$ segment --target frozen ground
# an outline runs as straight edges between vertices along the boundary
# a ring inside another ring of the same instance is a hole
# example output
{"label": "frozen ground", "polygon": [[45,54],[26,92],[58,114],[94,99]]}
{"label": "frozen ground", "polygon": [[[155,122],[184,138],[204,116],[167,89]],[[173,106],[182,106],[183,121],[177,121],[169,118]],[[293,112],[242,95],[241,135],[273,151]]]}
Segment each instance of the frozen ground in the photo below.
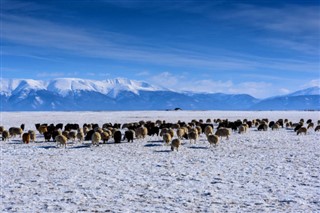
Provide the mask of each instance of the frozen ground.
{"label": "frozen ground", "polygon": [[[252,128],[248,133],[241,135],[233,132],[229,140],[223,139],[217,147],[210,148],[203,135],[196,145],[185,140],[179,152],[170,152],[170,147],[161,145],[160,138],[150,136],[147,140],[131,143],[107,144],[94,147],[78,144],[69,145],[67,149],[57,148],[53,142],[43,142],[43,138],[39,136],[36,143],[22,144],[19,138],[14,138],[7,142],[1,142],[1,196],[0,211],[5,212],[201,212],[320,212],[320,132],[309,131],[307,135],[296,135],[292,130],[282,129],[275,131],[259,132]],[[320,119],[320,112],[238,112],[216,111],[187,111],[169,112],[150,111],[142,112],[1,112],[1,124],[7,129],[12,126],[18,126],[22,123],[26,123],[26,130],[35,129],[34,123],[65,123],[69,122],[82,124],[92,122],[102,124],[107,122],[118,123],[146,120],[188,121],[192,119],[227,118],[231,120],[241,119],[268,118],[273,121],[283,117],[297,123],[301,118],[307,119],[311,118],[315,122]]]}

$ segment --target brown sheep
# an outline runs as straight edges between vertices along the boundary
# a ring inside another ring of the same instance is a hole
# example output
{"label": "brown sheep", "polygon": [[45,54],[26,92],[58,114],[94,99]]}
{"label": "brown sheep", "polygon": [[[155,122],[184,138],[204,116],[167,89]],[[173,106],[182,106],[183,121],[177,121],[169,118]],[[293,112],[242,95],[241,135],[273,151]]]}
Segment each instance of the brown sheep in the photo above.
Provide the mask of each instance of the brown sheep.
{"label": "brown sheep", "polygon": [[0,134],[3,134],[1,133],[5,130],[4,126],[0,126]]}
{"label": "brown sheep", "polygon": [[188,133],[188,138],[190,139],[190,143],[192,143],[192,139],[193,140],[195,144],[197,140],[199,135],[198,134],[198,133],[196,129]]}
{"label": "brown sheep", "polygon": [[171,151],[174,151],[175,148],[178,152],[179,147],[181,144],[181,143],[180,139],[176,139],[178,138],[174,139],[173,139],[171,143]]}
{"label": "brown sheep", "polygon": [[30,133],[25,133],[22,135],[22,139],[24,143],[29,144],[31,137],[30,138]]}
{"label": "brown sheep", "polygon": [[101,134],[101,138],[103,141],[103,143],[109,142],[108,141],[110,138],[110,136],[108,132],[102,132]]}
{"label": "brown sheep", "polygon": [[212,126],[208,125],[205,127],[205,128],[204,132],[207,137],[209,134],[213,134],[213,130]]}
{"label": "brown sheep", "polygon": [[320,131],[320,125],[318,125],[317,127],[316,125],[315,131]]}
{"label": "brown sheep", "polygon": [[49,131],[47,129],[47,125],[43,125],[39,126],[38,130],[40,134],[45,134],[43,133]]}
{"label": "brown sheep", "polygon": [[302,127],[298,129],[297,134],[298,136],[300,133],[304,133],[306,136],[307,130],[307,128],[306,127]]}
{"label": "brown sheep", "polygon": [[177,129],[176,133],[178,138],[181,139],[183,139],[183,137],[185,134],[185,129],[184,128],[181,128]]}
{"label": "brown sheep", "polygon": [[313,124],[312,122],[308,124],[307,129],[312,128],[314,128],[314,122]]}
{"label": "brown sheep", "polygon": [[219,142],[219,137],[217,135],[209,134],[207,137],[207,139],[210,144],[210,146],[214,145],[215,147]]}
{"label": "brown sheep", "polygon": [[275,123],[272,127],[272,130],[279,130],[280,127],[279,124]]}
{"label": "brown sheep", "polygon": [[76,137],[79,141],[80,142],[82,143],[84,140],[84,132],[82,131],[78,131]]}
{"label": "brown sheep", "polygon": [[148,133],[148,129],[145,127],[141,127],[137,128],[135,132],[136,138],[140,138],[144,139],[147,135]]}
{"label": "brown sheep", "polygon": [[225,138],[229,139],[230,134],[231,136],[230,129],[226,128],[221,128],[217,130],[215,134],[216,135],[220,137],[227,137]]}
{"label": "brown sheep", "polygon": [[247,129],[245,125],[243,125],[239,126],[238,134],[239,133],[240,134],[245,133]]}

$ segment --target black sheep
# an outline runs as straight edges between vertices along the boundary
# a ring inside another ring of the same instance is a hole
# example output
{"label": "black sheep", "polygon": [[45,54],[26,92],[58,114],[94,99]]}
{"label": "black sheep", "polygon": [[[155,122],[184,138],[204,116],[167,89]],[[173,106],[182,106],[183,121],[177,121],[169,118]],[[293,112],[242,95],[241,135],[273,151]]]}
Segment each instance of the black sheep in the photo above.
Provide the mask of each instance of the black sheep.
{"label": "black sheep", "polygon": [[119,131],[115,131],[114,136],[114,142],[117,143],[121,143],[122,134],[121,131],[117,130]]}

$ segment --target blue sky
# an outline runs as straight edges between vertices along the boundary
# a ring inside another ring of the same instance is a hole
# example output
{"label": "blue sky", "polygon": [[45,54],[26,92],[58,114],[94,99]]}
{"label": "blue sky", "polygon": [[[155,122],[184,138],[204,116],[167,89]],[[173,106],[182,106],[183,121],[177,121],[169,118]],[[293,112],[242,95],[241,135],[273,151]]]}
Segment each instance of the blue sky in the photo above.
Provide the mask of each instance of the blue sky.
{"label": "blue sky", "polygon": [[261,98],[284,94],[308,87],[319,86],[320,72],[320,0],[307,0],[275,1],[270,0],[254,1],[232,1],[228,0],[206,1],[138,1],[80,0],[33,1],[1,0],[1,77],[6,78],[27,78],[47,80],[57,78],[84,78],[100,80],[121,77],[148,82],[176,90],[187,90],[205,92],[246,93]]}

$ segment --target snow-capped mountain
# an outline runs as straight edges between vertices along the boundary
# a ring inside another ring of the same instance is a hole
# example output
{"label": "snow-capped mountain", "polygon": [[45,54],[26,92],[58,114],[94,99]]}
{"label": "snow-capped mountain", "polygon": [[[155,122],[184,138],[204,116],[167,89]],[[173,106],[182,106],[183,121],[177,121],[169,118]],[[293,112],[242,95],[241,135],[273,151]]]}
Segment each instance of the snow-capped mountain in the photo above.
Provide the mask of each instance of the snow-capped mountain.
{"label": "snow-capped mountain", "polygon": [[48,81],[43,81],[28,79],[0,79],[1,87],[0,95],[1,101],[1,106],[3,111],[20,111],[45,110],[43,111],[60,110],[159,110],[179,108],[190,110],[244,110],[297,109],[301,110],[306,109],[320,109],[319,99],[320,95],[314,95],[316,88],[300,91],[284,96],[260,100],[246,94],[234,94],[232,95],[220,93],[203,93],[181,92],[172,91],[162,87],[151,85],[145,82],[131,80],[120,78],[99,81],[74,78],[61,78]]}
{"label": "snow-capped mountain", "polygon": [[300,90],[286,95],[273,97],[261,100],[256,104],[255,104],[249,109],[256,110],[320,110],[320,87],[312,87],[306,89]]}

